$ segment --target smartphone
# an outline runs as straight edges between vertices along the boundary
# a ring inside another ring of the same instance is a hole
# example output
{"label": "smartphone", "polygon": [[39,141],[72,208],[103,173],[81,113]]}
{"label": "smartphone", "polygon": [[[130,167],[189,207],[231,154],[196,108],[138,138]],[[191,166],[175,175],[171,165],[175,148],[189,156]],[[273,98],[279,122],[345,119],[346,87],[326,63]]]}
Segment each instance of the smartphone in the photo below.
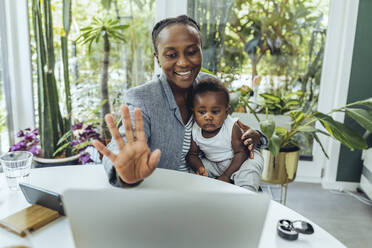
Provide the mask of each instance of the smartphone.
{"label": "smartphone", "polygon": [[33,185],[24,183],[20,183],[19,185],[27,201],[31,204],[37,204],[53,210],[58,211],[60,215],[65,216],[65,214],[61,197],[59,194]]}

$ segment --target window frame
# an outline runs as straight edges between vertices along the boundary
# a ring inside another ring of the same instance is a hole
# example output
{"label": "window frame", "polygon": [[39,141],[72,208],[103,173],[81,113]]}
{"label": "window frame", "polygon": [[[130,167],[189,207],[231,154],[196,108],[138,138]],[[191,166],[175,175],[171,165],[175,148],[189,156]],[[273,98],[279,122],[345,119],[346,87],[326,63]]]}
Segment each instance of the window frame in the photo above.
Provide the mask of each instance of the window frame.
{"label": "window frame", "polygon": [[22,0],[12,1],[0,1],[0,27],[2,38],[1,44],[3,59],[4,90],[5,94],[7,109],[7,122],[10,145],[16,141],[16,133],[20,130],[26,128],[34,128],[34,111],[31,68],[31,62],[29,40],[29,28],[27,0]]}
{"label": "window frame", "polygon": [[[29,29],[27,5],[27,0],[21,0],[9,1],[0,1],[0,26],[3,37],[2,42],[4,77],[4,84],[7,88],[6,93],[9,120],[8,125],[12,142],[15,136],[16,131],[28,127],[35,127],[34,118],[31,65],[29,41]],[[319,101],[319,111],[326,112],[333,108],[346,104],[350,75],[356,25],[358,12],[359,0],[354,1],[342,0],[330,0],[330,9],[328,30],[322,72]],[[296,178],[300,181],[315,182],[322,182],[323,187],[332,187],[337,183],[336,178],[340,148],[340,143],[322,136],[323,143],[332,156],[327,160],[316,143],[314,146],[314,161],[300,161]],[[155,21],[187,13],[187,0],[176,1],[170,0],[155,0]],[[333,116],[338,121],[344,121],[344,115],[338,113]],[[155,61],[155,74],[161,71]],[[327,95],[326,92],[337,92],[334,96]],[[22,74],[16,69],[22,67]]]}
{"label": "window frame", "polygon": [[[5,27],[5,3],[4,1],[0,1],[0,36],[1,40],[0,47],[0,56],[2,56],[2,64],[0,65],[2,68],[2,77],[4,90],[4,94],[6,106],[6,112],[8,113],[12,113],[9,92],[10,85],[9,84],[9,79],[7,55],[7,40],[4,38],[7,37],[7,33]],[[7,115],[7,120],[8,138],[8,142],[10,143],[14,143],[14,139],[10,134],[10,130],[14,130],[13,126],[12,119],[11,115]]]}
{"label": "window frame", "polygon": [[[344,0],[331,0],[330,5],[329,24],[324,57],[320,90],[320,94],[318,104],[318,110],[326,113],[333,109],[347,104],[347,95],[348,95],[354,45],[357,22],[359,4],[359,0],[352,1]],[[318,154],[320,164],[323,172],[321,182],[323,187],[329,189],[340,189],[340,187],[347,190],[355,190],[359,185],[359,183],[350,183],[337,181],[337,173],[339,161],[339,157],[341,146],[340,142],[330,138],[324,137],[320,137],[323,143],[325,148],[332,156],[328,159],[321,153]],[[336,121],[344,122],[345,114],[337,112],[332,115]],[[317,128],[323,128],[318,123]],[[333,92],[336,94],[330,94],[327,92]]]}

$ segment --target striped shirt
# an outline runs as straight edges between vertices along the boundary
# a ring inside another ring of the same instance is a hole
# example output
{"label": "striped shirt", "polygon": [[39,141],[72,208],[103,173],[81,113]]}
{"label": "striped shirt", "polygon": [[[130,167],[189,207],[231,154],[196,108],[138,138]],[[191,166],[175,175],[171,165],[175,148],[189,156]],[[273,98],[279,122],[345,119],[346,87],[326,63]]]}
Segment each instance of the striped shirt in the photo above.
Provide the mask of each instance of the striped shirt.
{"label": "striped shirt", "polygon": [[193,117],[191,117],[185,126],[185,131],[184,135],[182,151],[180,160],[181,162],[181,166],[180,164],[179,170],[188,172],[190,169],[186,161],[186,156],[190,148],[191,142],[191,137],[193,122]]}

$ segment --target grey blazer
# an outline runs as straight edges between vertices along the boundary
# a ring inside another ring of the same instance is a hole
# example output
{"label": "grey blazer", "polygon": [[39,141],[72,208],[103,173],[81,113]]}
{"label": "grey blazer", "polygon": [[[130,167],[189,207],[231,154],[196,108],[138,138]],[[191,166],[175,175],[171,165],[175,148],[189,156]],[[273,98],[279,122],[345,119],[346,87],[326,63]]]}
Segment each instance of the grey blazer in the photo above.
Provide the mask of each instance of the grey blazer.
{"label": "grey blazer", "polygon": [[[182,120],[181,114],[175,100],[171,89],[167,81],[166,76],[162,73],[151,81],[139,86],[129,89],[124,96],[124,103],[128,105],[132,116],[135,107],[142,109],[143,123],[148,145],[151,150],[160,149],[161,153],[161,157],[157,167],[166,169],[179,170],[179,165],[182,164],[181,160],[185,126]],[[112,163],[107,157],[103,157],[103,163],[109,178],[110,183],[120,187],[120,184],[117,180],[116,173]],[[194,82],[195,85],[199,80],[208,77],[213,77],[212,75],[200,72]],[[107,148],[116,154],[118,153],[118,149],[114,141],[110,142]],[[123,125],[119,130],[123,137],[125,136]],[[133,117],[131,122],[135,123]]]}

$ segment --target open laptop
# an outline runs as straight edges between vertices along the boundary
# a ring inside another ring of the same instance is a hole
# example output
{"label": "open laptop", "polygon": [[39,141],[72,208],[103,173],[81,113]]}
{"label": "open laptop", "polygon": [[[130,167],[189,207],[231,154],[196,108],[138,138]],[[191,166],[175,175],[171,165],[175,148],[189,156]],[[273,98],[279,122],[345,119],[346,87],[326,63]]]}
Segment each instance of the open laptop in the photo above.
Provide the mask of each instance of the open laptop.
{"label": "open laptop", "polygon": [[233,193],[187,192],[174,191],[112,188],[101,190],[83,190],[77,189],[65,191],[63,195],[63,201],[75,242],[76,248],[128,247],[133,248],[222,248],[258,247],[269,204],[269,200],[267,196],[244,193]]}

